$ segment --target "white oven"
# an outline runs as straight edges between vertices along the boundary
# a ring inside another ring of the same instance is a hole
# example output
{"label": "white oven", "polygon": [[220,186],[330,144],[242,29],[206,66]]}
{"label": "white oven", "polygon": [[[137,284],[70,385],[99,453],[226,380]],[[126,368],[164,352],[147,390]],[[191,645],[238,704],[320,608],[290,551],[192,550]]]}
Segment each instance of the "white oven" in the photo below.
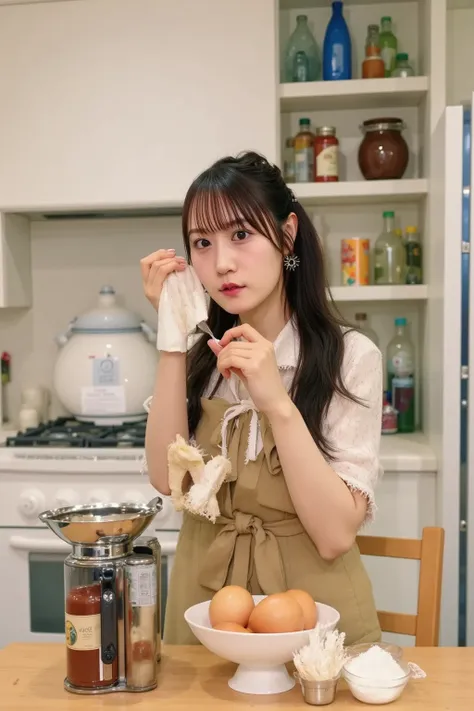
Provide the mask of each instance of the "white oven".
{"label": "white oven", "polygon": [[[81,454],[81,463],[75,455],[74,462],[55,453],[54,460],[40,454],[37,459],[30,450],[28,458],[23,459],[13,450],[0,449],[0,568],[3,572],[3,583],[0,588],[0,647],[13,642],[46,642],[62,640],[64,633],[64,578],[63,563],[71,548],[47,528],[42,526],[37,517],[41,511],[59,506],[102,501],[106,502],[149,501],[157,492],[150,486],[146,477],[140,475],[137,465],[123,459],[115,452],[113,460],[104,461],[105,452],[101,451],[101,458],[94,460],[92,451],[84,458]],[[173,509],[170,500],[164,497],[164,507],[143,535],[157,536],[161,546],[162,564],[162,616],[165,610],[169,580],[178,538],[181,518]]]}

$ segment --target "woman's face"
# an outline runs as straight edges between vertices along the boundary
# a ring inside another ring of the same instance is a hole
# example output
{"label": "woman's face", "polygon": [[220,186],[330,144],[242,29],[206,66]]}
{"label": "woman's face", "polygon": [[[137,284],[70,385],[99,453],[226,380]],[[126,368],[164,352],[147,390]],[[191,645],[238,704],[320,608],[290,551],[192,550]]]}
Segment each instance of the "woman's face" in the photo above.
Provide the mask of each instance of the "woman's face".
{"label": "woman's face", "polygon": [[191,213],[190,220],[189,239],[191,261],[198,277],[211,298],[228,313],[239,315],[251,312],[270,299],[280,297],[283,284],[282,265],[282,255],[275,245],[264,235],[257,232],[249,225],[232,222],[219,231],[209,234],[202,234],[196,228]]}

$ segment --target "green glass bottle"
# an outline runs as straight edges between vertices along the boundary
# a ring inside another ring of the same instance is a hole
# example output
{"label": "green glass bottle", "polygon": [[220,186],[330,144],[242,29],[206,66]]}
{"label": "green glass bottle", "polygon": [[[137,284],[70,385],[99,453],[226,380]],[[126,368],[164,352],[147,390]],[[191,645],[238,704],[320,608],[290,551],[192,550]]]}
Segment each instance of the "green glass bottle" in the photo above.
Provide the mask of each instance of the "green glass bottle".
{"label": "green glass bottle", "polygon": [[396,60],[398,44],[397,39],[392,30],[392,20],[390,16],[385,16],[381,18],[381,31],[379,37],[381,55],[385,65],[385,77],[391,77],[396,65]]}

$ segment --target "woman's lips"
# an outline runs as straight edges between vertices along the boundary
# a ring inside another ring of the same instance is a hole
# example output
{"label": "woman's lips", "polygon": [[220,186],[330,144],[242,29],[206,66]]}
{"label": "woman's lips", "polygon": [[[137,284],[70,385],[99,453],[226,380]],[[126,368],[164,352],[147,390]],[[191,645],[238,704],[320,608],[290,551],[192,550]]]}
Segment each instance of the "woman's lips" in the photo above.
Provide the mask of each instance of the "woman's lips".
{"label": "woman's lips", "polygon": [[221,293],[222,293],[227,296],[234,296],[241,292],[245,287],[234,284],[225,284],[221,289]]}

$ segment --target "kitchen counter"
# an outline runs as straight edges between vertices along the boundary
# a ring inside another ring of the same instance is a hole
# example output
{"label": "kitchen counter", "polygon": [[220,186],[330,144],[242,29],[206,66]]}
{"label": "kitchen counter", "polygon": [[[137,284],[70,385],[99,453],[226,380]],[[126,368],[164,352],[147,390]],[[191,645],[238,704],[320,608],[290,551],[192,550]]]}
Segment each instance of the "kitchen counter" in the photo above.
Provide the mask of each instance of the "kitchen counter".
{"label": "kitchen counter", "polygon": [[[211,709],[240,711],[250,707],[282,708],[288,711],[306,708],[299,686],[284,694],[263,697],[239,694],[228,688],[227,681],[236,667],[213,655],[201,646],[165,648],[159,671],[158,688],[151,692],[141,694],[123,693],[95,696],[81,696],[68,693],[62,688],[65,671],[65,650],[62,644],[14,644],[0,650],[0,687],[2,697],[0,707],[6,711],[90,711],[109,708],[115,710],[136,708],[142,711],[207,711]],[[405,649],[405,658],[418,664],[427,674],[427,679],[410,681],[401,698],[395,702],[397,711],[467,711],[472,709],[474,698],[474,648],[412,648]],[[335,702],[330,709],[362,709],[361,704],[353,698],[344,683],[340,682]]]}
{"label": "kitchen counter", "polygon": [[409,434],[382,435],[380,447],[380,462],[385,472],[437,472],[437,462],[435,454],[429,445],[427,436],[420,432]]}

